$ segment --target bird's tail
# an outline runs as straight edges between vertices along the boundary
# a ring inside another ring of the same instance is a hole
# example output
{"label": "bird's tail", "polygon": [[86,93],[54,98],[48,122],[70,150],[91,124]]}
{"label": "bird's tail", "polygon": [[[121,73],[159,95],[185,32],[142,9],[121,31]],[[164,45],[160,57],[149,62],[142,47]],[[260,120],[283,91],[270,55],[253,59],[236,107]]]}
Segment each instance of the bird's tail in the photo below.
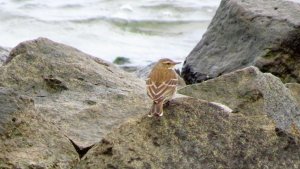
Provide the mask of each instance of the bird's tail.
{"label": "bird's tail", "polygon": [[152,117],[154,115],[158,116],[162,116],[163,114],[163,103],[164,101],[162,100],[157,102],[154,101],[152,105],[152,107],[148,115],[150,117]]}

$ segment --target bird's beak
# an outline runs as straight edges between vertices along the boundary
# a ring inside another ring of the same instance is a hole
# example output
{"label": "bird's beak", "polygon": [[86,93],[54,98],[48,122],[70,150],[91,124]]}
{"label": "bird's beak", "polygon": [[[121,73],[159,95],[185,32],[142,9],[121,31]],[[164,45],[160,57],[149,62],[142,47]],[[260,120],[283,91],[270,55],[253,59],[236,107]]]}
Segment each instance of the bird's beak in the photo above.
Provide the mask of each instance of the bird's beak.
{"label": "bird's beak", "polygon": [[173,62],[174,65],[182,63],[180,62]]}

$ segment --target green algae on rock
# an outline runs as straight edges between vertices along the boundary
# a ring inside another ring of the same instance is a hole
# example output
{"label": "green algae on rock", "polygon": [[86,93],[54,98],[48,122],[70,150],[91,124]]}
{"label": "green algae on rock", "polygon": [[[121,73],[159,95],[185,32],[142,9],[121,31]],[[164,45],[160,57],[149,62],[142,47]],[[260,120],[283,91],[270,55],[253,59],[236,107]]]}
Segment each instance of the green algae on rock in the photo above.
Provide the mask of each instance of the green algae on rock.
{"label": "green algae on rock", "polygon": [[119,56],[117,57],[116,57],[114,61],[113,62],[113,63],[118,65],[122,65],[130,63],[130,59],[125,57]]}

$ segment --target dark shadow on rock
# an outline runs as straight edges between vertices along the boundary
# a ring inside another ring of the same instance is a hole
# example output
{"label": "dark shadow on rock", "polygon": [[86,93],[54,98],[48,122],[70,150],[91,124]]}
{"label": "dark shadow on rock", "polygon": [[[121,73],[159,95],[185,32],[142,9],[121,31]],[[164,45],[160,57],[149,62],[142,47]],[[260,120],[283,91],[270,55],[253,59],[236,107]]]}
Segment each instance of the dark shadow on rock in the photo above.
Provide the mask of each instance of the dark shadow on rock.
{"label": "dark shadow on rock", "polygon": [[81,158],[82,160],[82,157],[95,145],[91,145],[87,147],[81,147],[81,146],[76,144],[73,140],[66,136],[64,136],[68,138],[68,139],[71,143],[75,149],[78,154],[80,160]]}

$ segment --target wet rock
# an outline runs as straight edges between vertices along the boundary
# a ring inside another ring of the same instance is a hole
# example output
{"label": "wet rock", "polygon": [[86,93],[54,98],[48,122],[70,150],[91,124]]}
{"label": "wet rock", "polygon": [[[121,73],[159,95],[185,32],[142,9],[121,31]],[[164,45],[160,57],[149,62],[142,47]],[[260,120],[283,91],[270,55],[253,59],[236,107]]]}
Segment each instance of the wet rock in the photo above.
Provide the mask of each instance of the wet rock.
{"label": "wet rock", "polygon": [[196,83],[210,79],[235,70],[253,65],[257,67],[263,72],[269,72],[281,78],[285,82],[300,82],[300,16],[300,4],[288,1],[276,0],[267,0],[263,1],[257,0],[250,1],[236,0],[222,0],[221,4],[218,9],[206,32],[200,41],[187,57],[183,66],[182,73],[183,77],[188,84]]}
{"label": "wet rock", "polygon": [[33,168],[70,168],[77,162],[78,156],[68,139],[56,128],[56,126],[43,119],[41,115],[35,109],[33,100],[29,97],[20,95],[12,90],[12,89],[0,87],[0,152],[0,168],[18,168],[22,169]]}
{"label": "wet rock", "polygon": [[165,108],[165,113],[163,117],[159,119],[144,117],[136,120],[130,121],[108,135],[99,143],[95,145],[75,168],[129,168],[133,169],[146,168],[167,168],[172,169],[203,168],[207,169],[224,168],[299,168],[300,164],[299,140],[300,136],[277,129],[272,119],[263,112],[255,116],[248,114],[233,114],[225,111],[216,105],[193,98],[178,98],[171,102],[169,106]]}
{"label": "wet rock", "polygon": [[45,38],[39,38],[34,40],[23,42],[12,50],[4,66],[0,67],[0,86],[8,87],[23,94],[29,95],[34,99],[37,110],[49,123],[53,123],[63,133],[76,143],[80,147],[88,147],[93,144],[99,142],[104,135],[127,119],[146,114],[150,107],[151,102],[146,95],[145,86],[145,82],[107,62],[97,58],[88,55],[76,49],[69,46],[54,42]]}
{"label": "wet rock", "polygon": [[207,101],[220,103],[226,105],[233,110],[233,113],[241,114],[251,116],[255,116],[260,114],[263,112],[269,115],[275,120],[277,127],[288,131],[292,123],[295,123],[298,128],[300,128],[300,112],[299,106],[288,88],[287,89],[280,79],[269,73],[262,73],[255,67],[249,67],[238,70],[231,73],[225,74],[217,78],[213,79],[197,84],[189,85],[179,90],[178,93],[197,98],[207,100]]}

